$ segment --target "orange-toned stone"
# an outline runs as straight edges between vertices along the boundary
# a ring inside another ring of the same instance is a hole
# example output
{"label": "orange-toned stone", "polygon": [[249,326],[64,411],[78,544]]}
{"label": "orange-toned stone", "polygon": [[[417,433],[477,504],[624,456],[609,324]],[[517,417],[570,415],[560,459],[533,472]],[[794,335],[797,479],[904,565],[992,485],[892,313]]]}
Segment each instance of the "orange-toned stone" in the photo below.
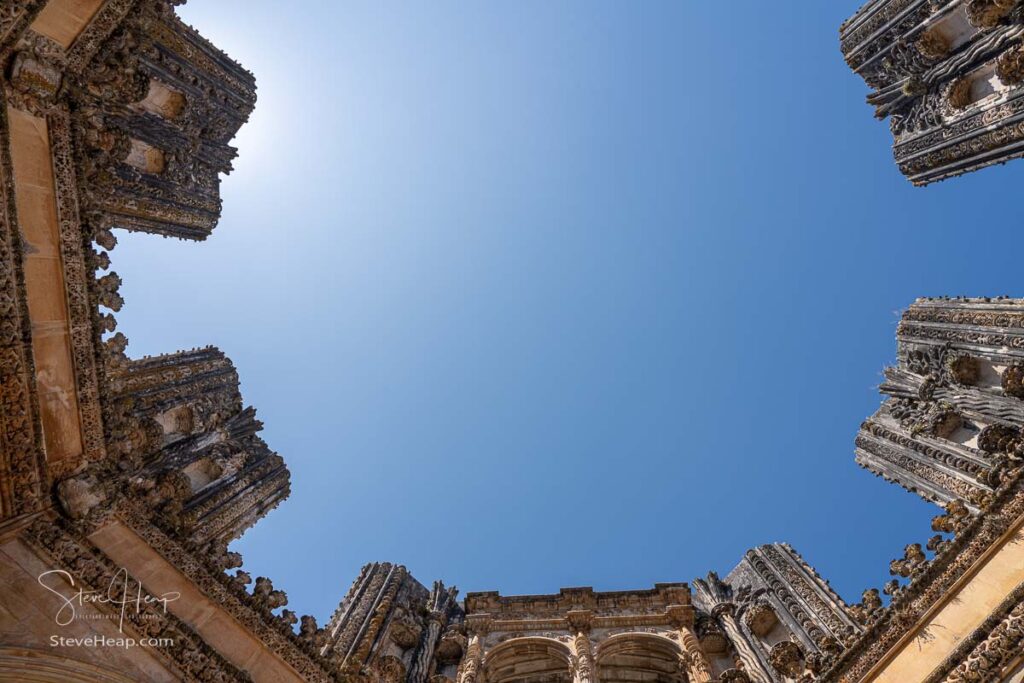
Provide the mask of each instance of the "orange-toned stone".
{"label": "orange-toned stone", "polygon": [[28,258],[39,256],[54,258],[59,257],[57,223],[56,210],[53,199],[53,193],[50,189],[31,185],[22,185],[17,200],[19,226],[25,246],[25,253]]}
{"label": "orange-toned stone", "polygon": [[133,578],[141,582],[147,592],[153,595],[177,593],[181,596],[168,604],[168,610],[187,623],[212,647],[234,665],[247,671],[257,683],[298,683],[302,680],[298,673],[271,651],[257,638],[217,604],[208,598],[179,571],[129,528],[120,523],[113,523],[102,528],[90,535],[90,540],[113,561],[126,569]]}
{"label": "orange-toned stone", "polygon": [[72,356],[65,285],[60,254],[60,241],[49,136],[45,119],[14,108],[7,108],[11,135],[10,147],[14,178],[15,201],[21,233],[25,243],[24,272],[42,422],[47,460],[52,462],[82,456],[83,448],[76,382]]}
{"label": "orange-toned stone", "polygon": [[48,131],[45,119],[9,106],[8,113],[11,143],[11,153],[16,182],[23,186],[30,186],[53,191],[54,184]]}
{"label": "orange-toned stone", "polygon": [[864,679],[865,683],[901,683],[923,680],[952,653],[959,644],[985,621],[1017,586],[1024,582],[1024,519],[1018,521],[1015,529],[991,550],[943,600],[940,607],[925,618],[894,651],[893,655],[880,667]]}
{"label": "orange-toned stone", "polygon": [[[15,539],[0,544],[0,627],[4,635],[0,653],[0,680],[99,681],[124,680],[168,683],[179,679],[150,648],[82,647],[54,647],[50,637],[81,638],[92,636],[120,637],[117,621],[105,618],[89,604],[75,605],[79,617],[62,627],[55,622],[55,615],[62,605],[62,598],[41,585],[38,578],[41,573],[55,569],[22,542]],[[23,659],[34,651],[82,664],[48,678],[34,678],[28,674],[33,670]],[[57,589],[65,596],[72,596],[78,587],[56,575],[48,579],[47,585]],[[74,668],[85,672],[80,679],[70,675]],[[15,647],[24,650],[17,656],[12,651]],[[4,678],[4,673],[15,674],[15,678]]]}
{"label": "orange-toned stone", "polygon": [[66,48],[70,47],[102,5],[104,0],[50,0],[36,18],[30,28],[35,31],[52,39]]}
{"label": "orange-toned stone", "polygon": [[170,120],[175,118],[183,111],[185,104],[185,99],[182,94],[168,87],[159,81],[154,79],[150,81],[147,96],[138,104],[138,108]]}
{"label": "orange-toned stone", "polygon": [[[34,326],[44,323],[66,323],[67,317],[65,294],[63,290],[63,274],[59,258],[29,255],[25,260],[24,267],[26,285],[32,294],[28,300],[30,317]],[[51,248],[56,245],[46,245]]]}

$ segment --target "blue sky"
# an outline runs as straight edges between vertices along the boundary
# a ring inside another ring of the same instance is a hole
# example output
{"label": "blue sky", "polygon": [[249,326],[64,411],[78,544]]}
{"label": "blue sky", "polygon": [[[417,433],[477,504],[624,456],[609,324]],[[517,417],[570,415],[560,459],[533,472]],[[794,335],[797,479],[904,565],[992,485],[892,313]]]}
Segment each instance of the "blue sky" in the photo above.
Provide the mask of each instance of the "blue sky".
{"label": "blue sky", "polygon": [[403,562],[425,584],[438,577],[463,589],[542,594],[575,584],[621,590],[730,570],[748,547],[776,540],[790,541],[849,600],[887,580],[887,565],[907,543],[926,541],[935,508],[855,467],[852,444],[859,422],[877,408],[880,371],[894,360],[897,313],[919,295],[1022,295],[1012,279],[1018,272],[1016,206],[1023,168],[1015,163],[921,190],[903,180],[891,161],[889,132],[864,102],[866,88],[840,59],[837,30],[858,2],[448,2],[274,2],[263,0],[192,0],[182,16],[257,75],[260,102],[240,136],[236,171],[223,181],[224,219],[205,244],[126,235],[112,255],[127,304],[118,317],[134,357],[215,343],[238,365],[244,396],[266,424],[263,436],[291,467],[293,496],[236,544],[252,574],[269,576],[290,595],[290,608],[326,619],[365,561]]}

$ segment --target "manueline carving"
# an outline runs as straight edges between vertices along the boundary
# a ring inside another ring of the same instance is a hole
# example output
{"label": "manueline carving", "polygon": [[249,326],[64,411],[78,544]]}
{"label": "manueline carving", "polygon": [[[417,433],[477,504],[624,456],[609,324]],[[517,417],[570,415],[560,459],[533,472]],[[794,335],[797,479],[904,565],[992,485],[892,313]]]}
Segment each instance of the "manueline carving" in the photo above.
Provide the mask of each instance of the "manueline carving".
{"label": "manueline carving", "polygon": [[995,27],[1008,16],[1016,4],[1016,0],[969,0],[966,4],[966,12],[968,20],[975,27],[981,29],[990,29]]}

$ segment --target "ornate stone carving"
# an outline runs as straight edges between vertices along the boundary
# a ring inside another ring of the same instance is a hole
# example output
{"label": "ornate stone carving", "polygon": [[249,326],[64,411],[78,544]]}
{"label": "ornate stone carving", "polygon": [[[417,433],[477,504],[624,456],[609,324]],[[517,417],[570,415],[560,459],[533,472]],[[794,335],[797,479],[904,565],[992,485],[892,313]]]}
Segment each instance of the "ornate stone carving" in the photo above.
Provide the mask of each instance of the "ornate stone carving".
{"label": "ornate stone carving", "polygon": [[467,643],[466,636],[456,630],[452,630],[443,634],[436,650],[436,657],[439,664],[444,665],[452,664],[458,662],[464,654]]}
{"label": "ornate stone carving", "polygon": [[747,673],[741,669],[737,668],[732,668],[724,671],[719,677],[720,683],[751,683],[751,679]]}
{"label": "ornate stone carving", "polygon": [[[91,275],[86,267],[79,202],[78,182],[75,174],[69,117],[62,107],[49,113],[47,119],[51,148],[51,158],[55,183],[55,197],[68,312],[70,337],[83,441],[84,459],[89,462],[97,462],[105,458],[106,452],[101,406],[101,390],[96,358],[95,303],[90,292]],[[66,469],[54,468],[53,477],[64,476],[72,466],[77,465],[73,460],[65,460]]]}
{"label": "ornate stone carving", "polygon": [[957,533],[965,527],[971,519],[969,510],[964,502],[956,499],[945,506],[945,514],[933,518],[931,525],[933,530],[946,533]]}
{"label": "ornate stone carving", "polygon": [[579,629],[573,639],[574,671],[574,681],[577,683],[591,683],[597,680],[596,672],[591,643],[586,631]]}
{"label": "ornate stone carving", "polygon": [[861,602],[849,608],[850,615],[861,625],[866,625],[880,616],[880,611],[883,605],[879,590],[874,588],[863,591]]}
{"label": "ornate stone carving", "polygon": [[950,42],[942,33],[938,28],[932,27],[921,34],[915,44],[918,51],[927,59],[934,61],[938,61],[946,57],[950,51]]}
{"label": "ornate stone carving", "polygon": [[980,372],[977,359],[969,354],[961,352],[949,351],[946,356],[945,361],[945,367],[949,377],[953,383],[963,386],[969,386],[975,384],[978,380]]}
{"label": "ornate stone carving", "polygon": [[702,615],[697,618],[695,626],[695,631],[700,643],[700,649],[712,656],[719,656],[725,654],[729,648],[729,641],[715,618],[709,615]]}
{"label": "ornate stone carving", "polygon": [[0,6],[0,48],[6,49],[28,25],[36,12],[42,8],[42,2],[38,0],[9,0]]}
{"label": "ornate stone carving", "polygon": [[998,59],[996,63],[996,73],[1002,83],[1009,85],[1016,85],[1024,81],[1024,48],[1020,47],[1016,47],[1005,51]]}
{"label": "ornate stone carving", "polygon": [[394,620],[389,630],[389,634],[392,641],[402,649],[408,649],[413,647],[419,642],[421,633],[421,628],[408,618]]}
{"label": "ornate stone carving", "polygon": [[43,103],[49,103],[54,100],[61,86],[63,76],[60,67],[46,62],[30,51],[21,51],[15,56],[11,69],[10,81],[22,96],[34,99],[31,108],[38,111],[43,109]]}
{"label": "ornate stone carving", "polygon": [[789,641],[784,641],[772,646],[769,656],[769,661],[775,671],[788,678],[795,678],[802,674],[805,668],[804,663],[804,654],[797,643]]}
{"label": "ornate stone carving", "polygon": [[[900,169],[914,184],[923,185],[1022,156],[1019,147],[1024,135],[1019,116],[1024,103],[1002,88],[995,89],[1007,96],[989,97],[990,69],[994,66],[1007,77],[1002,84],[1012,87],[1020,81],[1015,80],[1014,56],[1006,51],[1016,47],[1023,36],[1020,5],[1014,0],[962,0],[943,4],[926,0],[880,0],[867,3],[842,29],[841,46],[847,62],[874,91],[868,97],[877,118],[891,117],[895,158]],[[966,15],[974,28],[966,29],[959,17]],[[1006,55],[1001,67],[993,63],[1000,54]]]}
{"label": "ornate stone carving", "polygon": [[1019,455],[1023,447],[1021,432],[1015,428],[1000,424],[996,424],[983,428],[978,437],[978,447],[982,450],[994,454],[1008,454]]}
{"label": "ornate stone carving", "polygon": [[897,560],[893,560],[890,564],[890,574],[903,577],[909,577],[917,573],[922,566],[927,563],[927,558],[922,549],[920,543],[907,545],[905,549],[903,558]]}
{"label": "ornate stone carving", "polygon": [[912,435],[922,434],[932,435],[941,438],[949,438],[963,423],[962,418],[951,405],[940,402],[928,401],[919,401],[907,399],[894,399],[889,405],[889,411],[892,416],[900,421],[901,426],[910,431]]}
{"label": "ornate stone carving", "polygon": [[[289,625],[271,612],[270,604],[279,604],[282,597],[271,599],[274,588],[263,581],[259,595],[246,589],[254,581],[249,573],[240,569],[233,575],[224,574],[222,551],[209,552],[199,548],[192,551],[152,524],[144,507],[136,502],[121,500],[116,511],[117,517],[132,528],[145,542],[171,563],[195,585],[248,629],[266,646],[297,671],[306,680],[324,682],[330,678],[327,662],[319,657],[319,649],[325,640],[322,630],[316,629],[316,620],[306,616],[300,620],[304,631],[296,635]],[[237,558],[227,560],[232,565]]]}
{"label": "ornate stone carving", "polygon": [[1002,20],[1008,16],[1016,4],[1016,0],[969,0],[966,5],[967,20],[975,27],[981,29],[991,29],[998,25]]}
{"label": "ornate stone carving", "polygon": [[93,510],[106,501],[106,495],[102,490],[100,484],[94,477],[88,476],[69,477],[57,484],[57,494],[59,502],[66,513],[73,519],[83,519]]}
{"label": "ornate stone carving", "polygon": [[[850,645],[844,654],[821,675],[823,681],[858,680],[896,644],[921,615],[945,596],[954,584],[990,549],[993,542],[1004,534],[1008,526],[1007,519],[1018,519],[1024,512],[1024,477],[1019,473],[1002,482],[990,501],[986,503],[983,514],[973,518],[959,528],[956,536],[909,585],[893,593],[894,597],[891,605],[865,634]],[[937,678],[927,683],[939,683]]]}
{"label": "ornate stone carving", "polygon": [[[841,637],[847,634],[851,626],[841,608],[842,602],[827,586],[823,580],[811,571],[809,566],[802,562],[792,549],[784,545],[767,545],[762,548],[771,561],[773,570],[778,572],[786,580],[788,585],[810,608],[814,613],[816,620],[835,636]],[[807,633],[814,641],[826,634],[818,632],[818,629],[812,629]],[[794,566],[799,561],[800,570]],[[786,558],[795,556],[796,560]]]}
{"label": "ornate stone carving", "polygon": [[404,683],[406,676],[406,669],[403,663],[397,658],[393,656],[387,655],[376,659],[370,668],[373,675],[373,679],[381,683]]}
{"label": "ornate stone carving", "polygon": [[[27,301],[24,292],[20,234],[14,220],[16,214],[11,161],[7,145],[0,144],[0,512],[4,518],[35,511],[43,499],[43,491],[48,485],[42,446],[42,434],[38,408],[33,398],[35,387],[31,350]],[[7,23],[8,30],[28,9],[27,3],[1,8],[0,15]],[[0,137],[6,138],[9,134],[6,105],[0,100]],[[0,35],[4,29],[4,23],[0,23]]]}
{"label": "ornate stone carving", "polygon": [[482,649],[479,635],[474,634],[470,638],[466,653],[460,665],[456,680],[459,683],[476,683],[479,675],[482,662]]}
{"label": "ornate stone carving", "polygon": [[1024,601],[1020,601],[1016,606],[960,664],[943,679],[943,683],[994,683],[999,680],[1005,666],[1019,656],[1024,644]]}
{"label": "ornate stone carving", "polygon": [[426,683],[435,667],[435,663],[448,665],[456,662],[466,646],[464,638],[457,627],[442,634],[447,625],[461,623],[462,613],[455,599],[458,591],[436,581],[430,591],[412,577],[405,568],[387,563],[367,564],[325,628],[326,636],[321,652],[338,672],[354,675],[368,667],[372,668],[381,657],[401,653],[404,661],[409,661],[407,677],[409,683]]}
{"label": "ornate stone carving", "polygon": [[778,618],[773,608],[765,602],[757,602],[750,606],[743,615],[744,624],[756,635],[762,637],[767,635],[778,621]]}
{"label": "ornate stone carving", "polygon": [[683,665],[687,668],[694,683],[706,683],[710,681],[712,676],[711,665],[702,644],[688,624],[680,624],[675,624],[680,630],[680,643],[682,647],[684,658]]}
{"label": "ornate stone carving", "polygon": [[[917,436],[898,433],[873,420],[869,420],[863,424],[856,440],[858,463],[887,478],[907,486],[903,473],[909,473],[934,485],[939,491],[948,492],[950,498],[961,498],[975,504],[980,502],[989,489],[989,482],[994,474],[989,464],[965,456],[958,450],[941,448],[934,444],[925,442]],[[923,496],[935,499],[931,494],[916,487]],[[950,473],[947,466],[963,474],[959,476]]]}
{"label": "ornate stone carving", "polygon": [[1007,396],[1011,396],[1015,398],[1024,398],[1024,364],[1013,364],[1006,368],[1001,377],[1001,383],[1003,391]]}

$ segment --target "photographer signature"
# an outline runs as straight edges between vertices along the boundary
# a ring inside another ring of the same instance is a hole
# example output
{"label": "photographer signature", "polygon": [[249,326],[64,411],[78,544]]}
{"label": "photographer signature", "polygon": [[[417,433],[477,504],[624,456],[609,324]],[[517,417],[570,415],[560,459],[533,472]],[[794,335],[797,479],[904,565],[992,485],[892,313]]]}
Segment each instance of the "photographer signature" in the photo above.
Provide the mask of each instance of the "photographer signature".
{"label": "photographer signature", "polygon": [[[124,618],[129,609],[133,609],[137,615],[141,612],[144,606],[161,605],[165,614],[169,603],[181,598],[180,592],[167,592],[157,596],[143,592],[141,582],[136,581],[134,590],[127,568],[122,568],[114,574],[106,591],[89,590],[79,587],[70,597],[59,589],[61,577],[75,589],[74,577],[68,572],[60,569],[43,572],[38,577],[39,584],[60,598],[62,603],[55,616],[55,622],[62,627],[70,624],[76,617],[76,607],[82,607],[88,604],[105,604],[119,607],[119,631],[123,631]],[[119,579],[123,581],[123,585],[119,585]],[[59,577],[50,581],[53,576]]]}

